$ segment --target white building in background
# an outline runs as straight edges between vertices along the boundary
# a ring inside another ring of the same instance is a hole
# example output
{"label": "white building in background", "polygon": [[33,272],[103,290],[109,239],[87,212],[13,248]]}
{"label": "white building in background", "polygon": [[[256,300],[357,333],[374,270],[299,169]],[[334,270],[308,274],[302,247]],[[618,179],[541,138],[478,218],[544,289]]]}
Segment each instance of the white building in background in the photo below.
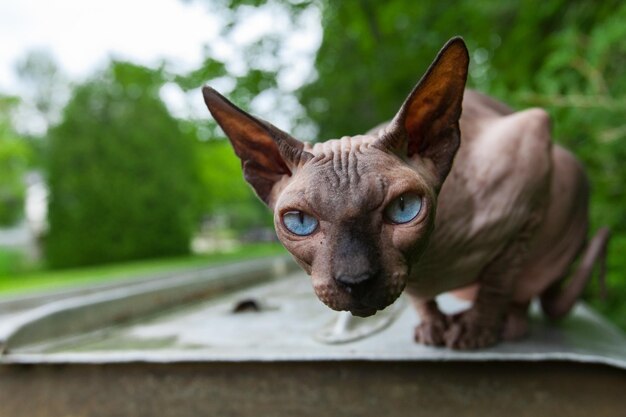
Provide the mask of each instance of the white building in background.
{"label": "white building in background", "polygon": [[37,259],[41,256],[40,243],[40,238],[47,230],[47,212],[48,190],[41,173],[33,170],[26,175],[25,180],[27,186],[25,199],[24,216],[23,220],[15,226],[10,228],[0,228],[0,248],[6,248],[25,252],[30,259]]}

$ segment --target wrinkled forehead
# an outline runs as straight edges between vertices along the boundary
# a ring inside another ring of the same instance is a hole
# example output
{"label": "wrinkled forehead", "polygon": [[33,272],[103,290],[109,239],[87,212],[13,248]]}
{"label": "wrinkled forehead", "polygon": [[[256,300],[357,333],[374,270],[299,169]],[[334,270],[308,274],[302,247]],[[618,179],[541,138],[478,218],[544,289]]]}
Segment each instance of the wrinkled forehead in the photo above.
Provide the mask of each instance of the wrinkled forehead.
{"label": "wrinkled forehead", "polygon": [[306,150],[315,155],[322,155],[337,154],[355,152],[361,152],[369,148],[371,144],[376,140],[376,137],[369,135],[359,135],[355,136],[345,136],[339,139],[333,139],[322,142],[318,142],[313,144],[305,143],[305,150]]}
{"label": "wrinkled forehead", "polygon": [[307,146],[307,150],[315,156],[299,169],[293,181],[285,190],[283,200],[293,203],[300,200],[321,210],[339,212],[350,212],[359,213],[375,210],[384,203],[389,193],[395,188],[402,187],[421,188],[416,173],[396,156],[371,146],[367,136],[348,137]]}

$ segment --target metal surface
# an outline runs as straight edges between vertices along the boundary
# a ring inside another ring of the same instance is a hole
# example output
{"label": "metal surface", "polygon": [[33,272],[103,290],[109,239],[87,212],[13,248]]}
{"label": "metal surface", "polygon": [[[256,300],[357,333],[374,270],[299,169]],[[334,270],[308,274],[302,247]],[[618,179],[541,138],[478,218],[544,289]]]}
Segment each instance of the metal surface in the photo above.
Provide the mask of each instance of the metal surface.
{"label": "metal surface", "polygon": [[[413,343],[413,328],[420,320],[414,310],[405,304],[394,315],[395,320],[380,326],[377,321],[388,321],[389,315],[376,315],[366,319],[354,318],[346,329],[352,332],[364,332],[361,338],[348,343],[330,345],[320,342],[316,335],[329,327],[336,327],[337,313],[330,310],[314,296],[308,277],[302,273],[296,273],[281,280],[246,288],[159,314],[137,318],[130,323],[102,328],[97,331],[47,339],[42,343],[17,346],[0,359],[6,363],[98,363],[129,362],[266,361],[372,360],[393,361],[530,361],[563,360],[606,364],[626,369],[626,339],[623,334],[581,303],[568,318],[555,325],[548,322],[533,309],[530,338],[517,342],[503,343],[493,348],[467,352],[427,347]],[[452,314],[468,306],[449,296],[441,296],[438,301],[444,310]],[[260,311],[234,313],[235,307],[243,300],[254,300]]]}

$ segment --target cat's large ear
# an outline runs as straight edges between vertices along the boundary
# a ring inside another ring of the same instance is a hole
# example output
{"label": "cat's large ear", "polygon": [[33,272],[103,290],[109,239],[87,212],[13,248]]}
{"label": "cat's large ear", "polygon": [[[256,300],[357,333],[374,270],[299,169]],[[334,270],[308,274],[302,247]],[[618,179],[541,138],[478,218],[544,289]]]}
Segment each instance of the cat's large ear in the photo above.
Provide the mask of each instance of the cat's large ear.
{"label": "cat's large ear", "polygon": [[245,179],[254,189],[257,194],[266,204],[271,205],[272,191],[276,183],[286,176],[291,176],[295,169],[310,159],[312,155],[304,150],[304,144],[269,123],[254,117],[237,107],[212,88],[206,86],[202,89],[205,102],[209,110],[229,139],[236,153],[241,160]]}
{"label": "cat's large ear", "polygon": [[462,38],[458,37],[452,39],[445,45],[420,81],[410,94],[392,121],[382,133],[374,145],[380,148],[399,154],[404,157],[425,159],[437,182],[436,186],[440,187],[449,172],[455,155],[460,145],[460,136],[459,119],[461,114],[463,97],[467,76],[469,61],[468,51]]}

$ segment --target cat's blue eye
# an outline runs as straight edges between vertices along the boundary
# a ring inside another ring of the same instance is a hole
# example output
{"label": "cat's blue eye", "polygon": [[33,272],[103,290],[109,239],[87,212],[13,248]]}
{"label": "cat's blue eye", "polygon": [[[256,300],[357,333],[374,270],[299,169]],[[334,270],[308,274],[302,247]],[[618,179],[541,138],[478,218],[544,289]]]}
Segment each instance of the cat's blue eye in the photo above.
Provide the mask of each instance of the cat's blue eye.
{"label": "cat's blue eye", "polygon": [[404,194],[391,202],[385,209],[385,215],[387,219],[394,223],[399,224],[407,223],[416,218],[419,213],[420,213],[422,205],[422,200],[420,196],[413,194]]}
{"label": "cat's blue eye", "polygon": [[301,211],[290,211],[283,214],[282,219],[284,226],[291,232],[297,235],[302,236],[307,236],[313,233],[316,229],[318,225],[318,221],[312,216],[305,213]]}

